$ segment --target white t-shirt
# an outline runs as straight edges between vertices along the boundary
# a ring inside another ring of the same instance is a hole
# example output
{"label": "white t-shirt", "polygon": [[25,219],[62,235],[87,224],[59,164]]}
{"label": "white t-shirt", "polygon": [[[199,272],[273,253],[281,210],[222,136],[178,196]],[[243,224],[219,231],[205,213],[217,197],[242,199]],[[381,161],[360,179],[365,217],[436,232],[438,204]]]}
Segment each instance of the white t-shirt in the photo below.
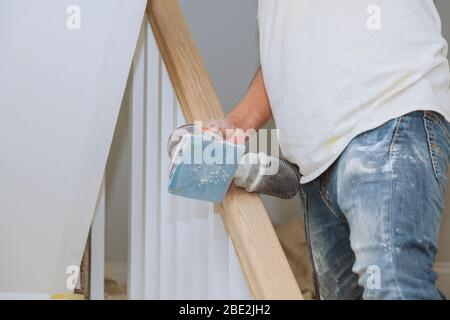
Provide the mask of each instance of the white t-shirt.
{"label": "white t-shirt", "polygon": [[279,129],[281,151],[286,158],[298,165],[303,176],[301,183],[310,182],[324,172],[339,156],[353,138],[390,120],[416,110],[435,110],[450,120],[450,79],[447,55],[448,46],[441,33],[441,22],[433,0],[259,0],[259,16],[261,64],[274,118]]}

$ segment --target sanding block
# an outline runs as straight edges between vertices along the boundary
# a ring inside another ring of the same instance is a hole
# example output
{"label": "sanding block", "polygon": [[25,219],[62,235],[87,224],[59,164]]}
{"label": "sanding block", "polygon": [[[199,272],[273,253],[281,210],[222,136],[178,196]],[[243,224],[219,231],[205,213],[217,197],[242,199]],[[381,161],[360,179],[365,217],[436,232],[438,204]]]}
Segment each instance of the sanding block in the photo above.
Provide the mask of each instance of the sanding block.
{"label": "sanding block", "polygon": [[[206,129],[201,129],[197,126],[189,125],[182,128],[185,132],[183,134],[177,133],[177,137],[171,136],[169,139],[169,146],[171,161],[168,191],[172,194],[189,198],[215,203],[219,203],[223,201],[239,165],[239,163],[245,152],[245,145],[241,144],[236,144],[225,140],[219,135]],[[178,137],[182,141],[177,141]]]}

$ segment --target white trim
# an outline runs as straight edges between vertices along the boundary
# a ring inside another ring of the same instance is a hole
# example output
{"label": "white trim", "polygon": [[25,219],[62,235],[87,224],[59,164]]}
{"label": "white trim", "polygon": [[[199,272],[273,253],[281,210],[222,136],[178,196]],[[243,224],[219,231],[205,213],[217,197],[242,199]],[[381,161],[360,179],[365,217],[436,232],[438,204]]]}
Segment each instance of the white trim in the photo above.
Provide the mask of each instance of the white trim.
{"label": "white trim", "polygon": [[1,292],[0,295],[0,300],[51,300],[51,296],[49,294],[41,293],[7,293]]}
{"label": "white trim", "polygon": [[208,299],[229,299],[229,289],[228,272],[229,268],[228,261],[228,242],[229,242],[227,233],[217,206],[213,204],[208,204],[209,208],[209,215],[208,220],[209,224],[208,231],[209,236],[208,243]]}
{"label": "white trim", "polygon": [[176,124],[176,99],[166,67],[162,64],[161,79],[160,114],[161,136],[159,149],[160,173],[161,171],[159,186],[162,190],[160,196],[160,207],[159,228],[160,232],[159,251],[160,275],[159,273],[160,287],[160,299],[173,299],[176,295],[175,262],[175,245],[176,239],[175,226],[176,198],[167,192],[168,180],[168,170],[170,162],[166,152],[168,139]]}
{"label": "white trim", "polygon": [[137,48],[132,66],[130,106],[130,134],[131,144],[129,201],[129,240],[128,261],[129,265],[128,270],[128,299],[144,299],[144,236],[145,206],[144,202],[145,196],[145,153],[144,149],[145,135],[145,108],[146,104],[145,95],[145,69],[146,59],[145,55],[146,41],[146,21],[144,18],[141,28]]}
{"label": "white trim", "polygon": [[105,261],[105,180],[103,179],[102,185],[98,200],[95,214],[91,229],[90,272],[90,300],[103,300],[104,298]]}
{"label": "white trim", "polygon": [[145,89],[146,98],[145,123],[145,189],[144,206],[145,206],[144,219],[144,299],[157,299],[159,291],[159,281],[158,277],[159,269],[158,258],[159,242],[158,227],[159,223],[160,201],[161,188],[159,184],[161,172],[160,162],[158,156],[165,151],[159,149],[159,143],[161,139],[159,118],[160,116],[160,105],[159,101],[161,82],[160,72],[162,63],[158,48],[149,24],[145,18],[143,22],[147,24],[146,37],[147,46],[146,49],[146,77],[147,85]]}

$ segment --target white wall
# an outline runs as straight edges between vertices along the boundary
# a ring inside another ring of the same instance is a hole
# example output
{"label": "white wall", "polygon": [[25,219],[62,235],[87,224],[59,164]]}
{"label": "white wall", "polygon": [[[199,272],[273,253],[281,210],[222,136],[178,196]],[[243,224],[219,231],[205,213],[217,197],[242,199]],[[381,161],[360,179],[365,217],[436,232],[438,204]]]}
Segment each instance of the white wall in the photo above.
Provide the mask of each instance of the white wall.
{"label": "white wall", "polygon": [[[53,293],[71,292],[67,270],[80,264],[103,176],[112,136],[128,74],[146,1],[104,0],[48,0],[44,1],[4,0],[0,3],[0,148],[0,292]],[[68,11],[75,4],[81,15],[71,13],[72,19],[81,19],[80,29],[71,27]]]}

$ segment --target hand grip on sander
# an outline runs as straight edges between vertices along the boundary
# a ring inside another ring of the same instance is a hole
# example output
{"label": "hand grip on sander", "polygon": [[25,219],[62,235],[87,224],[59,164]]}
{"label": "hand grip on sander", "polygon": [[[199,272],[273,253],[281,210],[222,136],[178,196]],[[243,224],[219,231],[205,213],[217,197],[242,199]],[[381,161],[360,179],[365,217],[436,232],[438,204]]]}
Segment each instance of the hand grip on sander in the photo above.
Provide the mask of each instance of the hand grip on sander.
{"label": "hand grip on sander", "polygon": [[189,198],[215,203],[219,203],[223,201],[239,165],[241,159],[245,152],[245,145],[233,143],[225,140],[219,135],[206,129],[193,125],[187,125],[180,128],[173,133],[169,139],[168,146],[169,155],[171,160],[168,191],[173,194]]}

